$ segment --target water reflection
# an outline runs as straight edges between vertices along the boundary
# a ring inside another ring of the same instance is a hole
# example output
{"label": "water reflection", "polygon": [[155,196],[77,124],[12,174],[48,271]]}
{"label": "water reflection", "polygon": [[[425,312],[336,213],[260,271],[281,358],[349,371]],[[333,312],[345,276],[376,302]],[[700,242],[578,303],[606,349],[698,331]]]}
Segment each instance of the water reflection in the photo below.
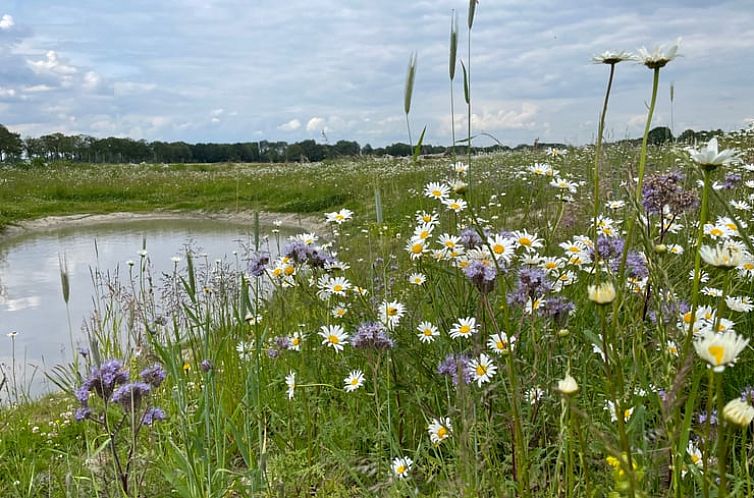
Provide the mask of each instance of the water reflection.
{"label": "water reflection", "polygon": [[[128,269],[147,260],[153,265],[151,273],[157,285],[163,275],[171,275],[177,265],[185,265],[185,251],[190,248],[208,263],[218,262],[237,269],[244,267],[247,248],[255,246],[252,228],[246,225],[206,220],[140,220],[55,229],[24,234],[0,241],[0,361],[6,374],[12,369],[12,340],[5,336],[12,331],[18,333],[14,338],[16,364],[26,365],[24,382],[33,395],[51,388],[39,371],[30,379],[36,369],[47,370],[56,364],[70,361],[72,348],[85,344],[85,335],[81,330],[88,322],[87,318],[97,304],[95,283],[99,274],[102,282],[116,282],[127,279]],[[69,301],[71,325],[74,335],[71,345],[66,308],[61,288],[60,258],[64,258],[68,273],[70,289]],[[269,248],[277,253],[274,241]],[[147,257],[142,256],[141,251],[146,251]]]}

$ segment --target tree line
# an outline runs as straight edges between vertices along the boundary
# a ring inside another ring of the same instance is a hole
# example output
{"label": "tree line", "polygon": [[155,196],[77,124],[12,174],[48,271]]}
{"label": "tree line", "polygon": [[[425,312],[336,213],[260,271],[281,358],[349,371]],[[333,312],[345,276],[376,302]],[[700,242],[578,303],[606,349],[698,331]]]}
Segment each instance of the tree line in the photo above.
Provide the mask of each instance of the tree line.
{"label": "tree line", "polygon": [[[373,156],[380,157],[385,156],[404,157],[412,155],[413,149],[409,144],[396,143],[383,147],[373,147],[369,144],[362,146],[356,141],[340,140],[333,144],[317,142],[311,139],[293,143],[262,140],[253,142],[231,143],[196,143],[135,140],[116,137],[98,138],[85,135],[67,135],[59,133],[23,138],[0,124],[0,162],[39,161],[47,162],[62,161],[97,163],[137,163],[144,162],[167,163],[268,162],[314,162],[342,157]],[[667,127],[657,127],[650,132],[650,142],[658,144],[673,140],[689,143],[708,140],[712,135],[723,134],[722,130],[697,132],[687,129],[676,140]],[[498,144],[487,147],[472,147],[473,153],[531,148],[532,145],[520,145],[514,148]],[[450,153],[450,147],[438,145],[422,145],[421,153],[426,155]],[[564,144],[535,143],[533,147],[547,147],[566,148]],[[466,146],[456,146],[456,151],[460,156],[468,152]]]}

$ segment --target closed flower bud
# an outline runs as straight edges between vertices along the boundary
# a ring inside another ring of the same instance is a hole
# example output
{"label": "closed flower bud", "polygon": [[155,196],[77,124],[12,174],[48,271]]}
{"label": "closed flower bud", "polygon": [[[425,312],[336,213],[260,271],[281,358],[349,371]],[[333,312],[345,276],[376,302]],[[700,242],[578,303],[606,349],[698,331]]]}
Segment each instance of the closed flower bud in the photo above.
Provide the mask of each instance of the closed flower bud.
{"label": "closed flower bud", "polygon": [[723,410],[723,418],[730,423],[738,426],[742,428],[745,428],[751,424],[754,417],[754,407],[738,398],[727,403]]}
{"label": "closed flower bud", "polygon": [[656,244],[654,248],[655,253],[660,254],[665,254],[667,251],[668,250],[667,245],[663,244]]}
{"label": "closed flower bud", "polygon": [[588,298],[597,304],[604,305],[612,303],[616,296],[615,288],[611,282],[606,282],[596,285],[590,285],[588,288]]}
{"label": "closed flower bud", "polygon": [[562,394],[568,396],[577,393],[579,389],[579,387],[575,379],[568,373],[565,378],[559,381],[558,380],[557,390]]}

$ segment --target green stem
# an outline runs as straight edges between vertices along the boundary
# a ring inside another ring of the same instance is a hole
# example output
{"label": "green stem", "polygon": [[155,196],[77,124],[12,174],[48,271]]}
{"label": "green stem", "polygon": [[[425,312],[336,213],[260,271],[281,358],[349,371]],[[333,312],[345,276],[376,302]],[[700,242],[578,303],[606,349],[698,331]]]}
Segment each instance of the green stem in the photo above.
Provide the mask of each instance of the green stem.
{"label": "green stem", "polygon": [[594,179],[594,190],[593,194],[594,202],[593,218],[594,242],[596,248],[598,235],[597,220],[600,205],[599,196],[600,165],[601,161],[601,153],[603,138],[605,118],[613,79],[615,70],[615,64],[610,64],[610,70],[608,82],[598,128],[598,133],[595,150]]}
{"label": "green stem", "polygon": [[704,170],[704,185],[702,195],[700,218],[695,247],[694,276],[692,284],[691,299],[691,311],[689,327],[683,348],[684,358],[690,351],[694,334],[694,328],[699,300],[699,288],[701,277],[701,248],[703,243],[704,233],[704,226],[707,222],[709,209],[709,193],[711,189],[711,171]]}
{"label": "green stem", "polygon": [[606,310],[604,306],[600,305],[601,328],[603,337],[604,359],[605,364],[608,390],[613,404],[620,441],[621,449],[626,459],[626,468],[624,469],[629,478],[629,497],[634,498],[636,488],[632,452],[630,443],[626,429],[625,424],[624,412],[622,404],[622,398],[624,391],[622,367],[619,361],[616,361],[616,367],[613,372],[611,365],[611,352],[618,349],[614,339],[614,335],[608,336],[609,332],[607,324]]}
{"label": "green stem", "polygon": [[726,423],[723,419],[724,400],[723,395],[722,373],[715,374],[716,386],[717,409],[718,415],[718,437],[717,448],[719,481],[718,494],[718,498],[725,498],[728,494],[726,460],[727,449],[726,444]]}
{"label": "green stem", "polygon": [[[659,82],[659,74],[660,68],[655,68],[653,76],[653,86],[649,109],[645,126],[640,154],[637,185],[635,193],[635,201],[636,205],[641,205],[644,174],[647,160],[647,151],[648,137],[654,112]],[[619,295],[616,301],[616,310],[618,303],[622,301],[624,275],[628,251],[629,251],[634,233],[635,221],[635,217],[628,217],[628,228],[618,274],[618,279],[621,284],[618,290]]]}
{"label": "green stem", "polygon": [[711,454],[711,424],[712,412],[713,390],[714,382],[713,371],[709,368],[707,390],[706,411],[705,432],[703,454],[703,468],[704,472],[703,485],[703,494],[704,498],[709,498],[710,496],[709,484],[710,480],[709,469],[709,462]]}

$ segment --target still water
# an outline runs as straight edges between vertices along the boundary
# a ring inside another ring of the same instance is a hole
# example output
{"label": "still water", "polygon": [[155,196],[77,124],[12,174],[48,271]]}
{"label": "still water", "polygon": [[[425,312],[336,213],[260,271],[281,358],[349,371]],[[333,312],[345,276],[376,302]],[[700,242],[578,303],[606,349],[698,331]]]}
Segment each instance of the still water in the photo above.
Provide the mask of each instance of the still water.
{"label": "still water", "polygon": [[244,246],[253,247],[253,230],[249,225],[212,220],[172,220],[136,220],[41,230],[0,239],[0,370],[0,382],[5,374],[8,385],[0,390],[0,401],[6,401],[13,389],[12,380],[14,357],[16,366],[16,384],[20,390],[35,396],[56,388],[43,376],[52,366],[71,361],[71,345],[65,303],[63,299],[60,275],[60,258],[66,260],[70,283],[69,307],[75,347],[86,343],[81,326],[93,308],[92,297],[94,289],[89,269],[117,270],[127,276],[129,260],[139,264],[140,252],[145,244],[155,275],[172,272],[174,264],[173,257],[180,257],[183,265],[187,245],[212,261],[224,258],[229,263],[243,265]]}

